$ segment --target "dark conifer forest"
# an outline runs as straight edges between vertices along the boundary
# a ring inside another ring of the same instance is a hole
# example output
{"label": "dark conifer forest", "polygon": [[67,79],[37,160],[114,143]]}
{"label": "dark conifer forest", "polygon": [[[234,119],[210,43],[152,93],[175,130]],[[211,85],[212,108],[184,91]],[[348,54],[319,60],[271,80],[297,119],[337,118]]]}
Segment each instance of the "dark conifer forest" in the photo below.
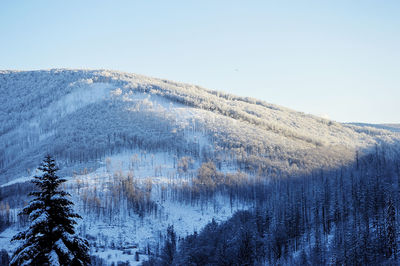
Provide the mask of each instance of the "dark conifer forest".
{"label": "dark conifer forest", "polygon": [[[399,263],[398,250],[399,215],[398,210],[400,202],[400,161],[388,159],[384,150],[377,148],[375,153],[356,160],[354,164],[330,171],[317,171],[308,176],[274,180],[266,184],[257,183],[240,187],[237,195],[248,201],[254,202],[253,208],[245,211],[238,211],[228,221],[220,223],[213,221],[200,231],[183,238],[176,243],[168,238],[159,254],[154,255],[147,265],[288,265],[377,265],[384,264],[393,265]],[[178,247],[172,256],[171,245]],[[166,235],[171,235],[171,227]]]}

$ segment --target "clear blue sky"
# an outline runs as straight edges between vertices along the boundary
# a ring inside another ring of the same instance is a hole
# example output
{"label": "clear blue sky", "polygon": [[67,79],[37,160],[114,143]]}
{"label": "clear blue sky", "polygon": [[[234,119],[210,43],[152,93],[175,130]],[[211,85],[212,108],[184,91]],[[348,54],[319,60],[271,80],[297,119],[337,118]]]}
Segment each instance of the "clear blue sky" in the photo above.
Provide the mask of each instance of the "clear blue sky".
{"label": "clear blue sky", "polygon": [[400,1],[379,0],[291,1],[189,1],[22,1],[0,0],[0,69],[92,68],[101,68],[119,70],[196,84],[204,87],[257,98],[308,113],[327,116],[340,122],[355,121],[376,123],[391,122],[400,122]]}

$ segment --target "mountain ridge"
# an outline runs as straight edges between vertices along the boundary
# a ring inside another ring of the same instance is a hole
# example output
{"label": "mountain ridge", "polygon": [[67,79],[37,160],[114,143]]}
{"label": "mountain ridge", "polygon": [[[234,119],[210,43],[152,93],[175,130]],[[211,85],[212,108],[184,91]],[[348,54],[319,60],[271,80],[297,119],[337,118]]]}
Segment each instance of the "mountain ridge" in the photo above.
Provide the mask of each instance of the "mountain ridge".
{"label": "mountain ridge", "polygon": [[[53,69],[49,70],[27,71],[0,70],[0,91],[3,95],[0,110],[1,115],[0,142],[2,150],[0,167],[3,177],[22,173],[21,169],[16,169],[15,164],[22,162],[25,168],[32,168],[44,152],[52,152],[71,165],[76,161],[104,160],[107,155],[135,147],[151,150],[168,150],[178,158],[187,153],[201,161],[212,159],[222,164],[231,165],[254,174],[260,170],[267,175],[287,174],[340,165],[354,159],[356,150],[368,151],[378,144],[398,144],[398,135],[388,131],[371,127],[344,124],[296,111],[249,97],[240,97],[223,92],[210,90],[194,85],[117,71],[101,70]],[[109,122],[109,127],[99,123],[103,120]],[[19,155],[19,151],[28,151],[26,156]],[[203,146],[199,144],[198,137],[203,137]],[[95,151],[87,152],[88,146]],[[33,160],[28,160],[27,156],[33,156]],[[84,124],[91,125],[84,129]]]}

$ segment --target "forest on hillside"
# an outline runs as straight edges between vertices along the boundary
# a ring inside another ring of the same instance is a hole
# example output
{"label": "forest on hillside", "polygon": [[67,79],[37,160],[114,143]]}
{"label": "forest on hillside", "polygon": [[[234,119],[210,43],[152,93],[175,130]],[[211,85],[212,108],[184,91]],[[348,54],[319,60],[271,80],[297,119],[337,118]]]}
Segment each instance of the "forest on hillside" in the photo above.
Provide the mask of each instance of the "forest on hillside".
{"label": "forest on hillside", "polygon": [[[236,204],[246,204],[247,210],[239,210],[227,221],[218,223],[214,220],[199,231],[184,237],[178,237],[176,233],[177,227],[171,224],[166,232],[160,235],[157,243],[143,247],[139,253],[150,257],[145,265],[284,265],[310,265],[333,264],[337,265],[394,264],[398,263],[398,246],[400,194],[400,160],[387,155],[386,150],[377,146],[374,153],[364,156],[355,158],[354,163],[336,169],[315,171],[308,175],[269,179],[262,176],[250,177],[244,173],[239,172],[232,174],[219,172],[213,162],[204,163],[192,177],[192,182],[178,181],[159,186],[147,180],[140,184],[133,176],[125,176],[122,172],[113,174],[106,186],[112,185],[108,192],[101,187],[90,190],[83,180],[69,186],[68,190],[80,195],[80,206],[86,219],[107,221],[112,224],[114,217],[124,215],[136,215],[142,219],[147,216],[162,220],[165,215],[151,196],[151,192],[157,190],[163,200],[169,199],[178,202],[184,206],[200,206],[204,208],[215,206],[217,198],[222,196],[228,199],[232,209]],[[5,228],[13,224],[19,224],[22,229],[26,225],[28,219],[23,216],[17,217],[9,210],[17,207],[15,199],[32,188],[28,185],[17,184],[10,189],[0,189],[0,228]],[[177,165],[183,177],[190,168],[190,161],[187,157]],[[94,265],[105,265],[101,259],[93,257]],[[98,248],[101,242],[97,240],[91,243],[93,248]]]}
{"label": "forest on hillside", "polygon": [[[234,265],[285,264],[289,265],[324,264],[395,264],[397,260],[400,197],[399,156],[399,135],[394,132],[363,125],[341,124],[256,100],[208,90],[195,86],[124,73],[108,71],[51,70],[34,72],[0,71],[1,91],[6,97],[0,99],[0,233],[5,232],[1,243],[13,231],[21,230],[29,225],[29,217],[16,215],[31,200],[27,196],[33,187],[28,181],[35,173],[35,167],[45,151],[54,155],[61,169],[60,174],[68,180],[62,188],[72,195],[76,210],[84,219],[77,225],[77,232],[89,240],[93,265],[105,265],[110,261],[119,262],[119,256],[130,259],[134,256],[148,264],[181,265]],[[14,247],[7,243],[8,253]],[[110,249],[115,258],[108,258]]]}
{"label": "forest on hillside", "polygon": [[269,183],[240,186],[238,196],[254,203],[254,207],[244,211],[239,211],[228,221],[220,223],[213,221],[200,231],[178,240],[172,226],[168,228],[163,246],[145,265],[317,265],[393,265],[399,263],[398,244],[399,239],[400,175],[400,161],[387,158],[385,151],[377,148],[375,153],[361,158],[356,158],[354,165],[346,166],[328,172],[322,171],[298,178],[277,179]]}
{"label": "forest on hillside", "polygon": [[[339,265],[398,264],[400,188],[400,159],[392,150],[387,151],[385,146],[376,146],[374,152],[359,157],[358,152],[352,163],[333,170],[320,169],[305,175],[267,177],[261,169],[256,175],[250,175],[245,172],[222,172],[212,160],[205,162],[197,169],[193,165],[194,160],[186,155],[174,163],[179,178],[170,177],[169,182],[158,182],[150,178],[135,178],[134,171],[138,166],[140,157],[132,157],[129,166],[132,172],[117,171],[111,172],[111,166],[107,166],[107,178],[100,177],[102,181],[93,186],[93,181],[84,178],[87,170],[75,176],[64,188],[73,193],[79,212],[84,216],[84,224],[79,229],[80,234],[90,239],[91,248],[96,250],[111,247],[124,248],[124,243],[116,243],[101,236],[101,230],[98,236],[91,235],[84,229],[99,220],[111,225],[127,221],[125,217],[138,217],[140,222],[134,228],[139,228],[148,218],[163,221],[168,215],[158,200],[177,202],[183,207],[193,206],[202,210],[211,208],[217,214],[221,198],[235,213],[229,220],[222,222],[213,221],[200,230],[186,236],[177,236],[178,227],[172,223],[165,232],[161,232],[157,241],[142,247],[136,252],[149,258],[145,265],[311,265],[332,264]],[[0,188],[0,231],[12,226],[23,228],[28,225],[28,217],[16,215],[17,210],[27,203],[29,199],[25,197],[33,188],[29,183],[18,183],[14,185]],[[102,259],[93,256],[94,265],[106,265]]]}
{"label": "forest on hillside", "polygon": [[177,157],[190,156],[201,163],[211,159],[217,166],[223,164],[233,164],[253,175],[261,168],[264,175],[292,174],[327,167],[336,167],[346,163],[354,157],[354,151],[369,152],[369,147],[388,143],[389,147],[399,142],[397,135],[389,131],[366,126],[343,124],[295,111],[258,100],[205,89],[197,86],[126,73],[98,70],[91,71],[54,69],[47,71],[0,71],[0,91],[3,96],[0,100],[0,174],[3,178],[0,182],[7,183],[17,175],[29,174],[40,161],[46,151],[58,157],[63,164],[63,168],[74,167],[78,164],[92,164],[109,156],[134,149],[141,149],[150,152],[163,151]]}

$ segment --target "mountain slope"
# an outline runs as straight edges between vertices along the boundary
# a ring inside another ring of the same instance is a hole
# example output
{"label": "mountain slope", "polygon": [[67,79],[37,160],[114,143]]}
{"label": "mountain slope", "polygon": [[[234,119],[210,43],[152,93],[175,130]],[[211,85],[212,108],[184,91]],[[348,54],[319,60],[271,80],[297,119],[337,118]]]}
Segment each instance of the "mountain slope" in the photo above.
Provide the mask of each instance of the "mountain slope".
{"label": "mountain slope", "polygon": [[5,183],[35,167],[46,152],[54,154],[70,169],[80,163],[88,164],[105,160],[107,156],[129,150],[164,151],[179,158],[187,154],[199,161],[206,161],[211,158],[222,167],[238,168],[253,173],[262,171],[263,175],[292,174],[320,168],[337,166],[353,159],[355,150],[366,151],[378,143],[397,143],[399,138],[396,134],[374,128],[342,124],[266,103],[255,99],[239,97],[194,86],[132,74],[102,70],[54,70],[45,71],[0,71],[0,145],[1,149],[0,160],[1,173],[0,183]]}
{"label": "mountain slope", "polygon": [[237,211],[256,207],[255,195],[269,195],[269,181],[274,178],[306,174],[323,169],[333,170],[353,161],[358,150],[359,156],[375,150],[375,146],[385,146],[383,157],[397,156],[400,137],[398,133],[364,125],[342,124],[249,98],[239,97],[194,86],[132,74],[102,70],[55,70],[44,71],[0,71],[0,170],[0,231],[0,245],[10,253],[16,246],[8,240],[27,223],[16,214],[29,199],[25,195],[32,189],[26,181],[36,173],[35,169],[46,153],[54,154],[62,171],[60,175],[68,180],[65,188],[72,196],[76,211],[83,216],[77,227],[78,233],[90,240],[91,254],[105,260],[108,264],[128,261],[135,266],[135,252],[139,252],[141,261],[150,253],[158,252],[168,226],[173,224],[178,235],[182,237],[200,230],[211,220],[225,221]]}

